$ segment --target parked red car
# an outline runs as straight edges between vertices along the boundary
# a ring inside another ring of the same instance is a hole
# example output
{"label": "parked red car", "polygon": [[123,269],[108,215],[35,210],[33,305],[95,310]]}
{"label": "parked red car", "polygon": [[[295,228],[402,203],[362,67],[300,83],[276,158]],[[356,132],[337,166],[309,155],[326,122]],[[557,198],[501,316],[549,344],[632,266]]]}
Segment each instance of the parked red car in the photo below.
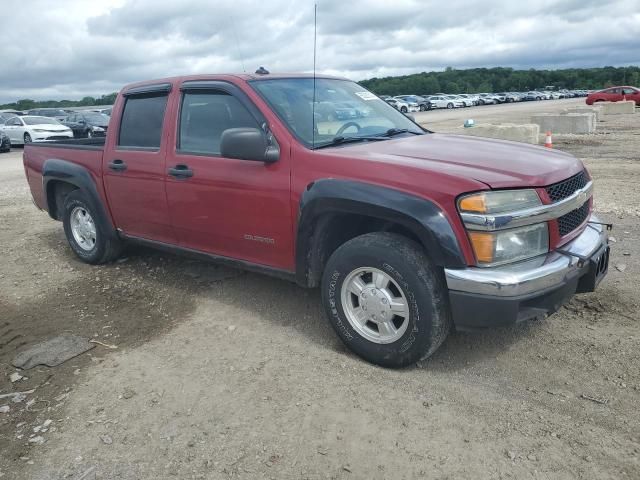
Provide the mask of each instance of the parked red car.
{"label": "parked red car", "polygon": [[[272,75],[261,70],[255,75],[204,75],[149,81],[127,86],[117,96],[106,137],[26,145],[23,162],[35,204],[62,223],[70,246],[82,262],[96,264],[116,260],[125,243],[140,243],[290,279],[304,287],[320,287],[326,314],[337,334],[349,348],[371,362],[390,367],[406,366],[433,353],[452,329],[472,329],[511,324],[552,313],[576,293],[593,291],[607,272],[609,249],[607,231],[592,213],[593,181],[580,160],[564,152],[518,143],[428,132],[372,93],[347,79],[304,75]],[[346,102],[369,114],[365,117],[327,120],[314,115],[314,98],[318,104],[342,105]]]}
{"label": "parked red car", "polygon": [[635,101],[636,106],[640,106],[640,89],[629,86],[619,86],[617,87],[612,87],[594,92],[591,93],[587,96],[586,101],[587,105],[591,105],[595,103],[604,101],[615,102],[624,100]]}

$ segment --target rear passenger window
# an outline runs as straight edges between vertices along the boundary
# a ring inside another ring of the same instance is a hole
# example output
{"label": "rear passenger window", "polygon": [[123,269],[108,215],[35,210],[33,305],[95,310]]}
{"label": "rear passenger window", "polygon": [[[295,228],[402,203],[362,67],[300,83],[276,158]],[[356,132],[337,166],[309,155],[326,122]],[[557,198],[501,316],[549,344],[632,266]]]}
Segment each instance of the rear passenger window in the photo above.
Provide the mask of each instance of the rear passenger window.
{"label": "rear passenger window", "polygon": [[183,96],[180,117],[180,130],[178,142],[178,149],[183,152],[218,155],[220,154],[220,139],[224,130],[231,128],[247,127],[254,128],[259,128],[259,124],[239,100],[230,94],[214,91],[205,93],[201,92],[193,93],[186,92]]}
{"label": "rear passenger window", "polygon": [[152,148],[159,148],[161,139],[163,121],[167,100],[167,94],[154,94],[150,95],[144,95],[130,96],[126,100],[121,122],[118,142],[118,146],[123,147]]}

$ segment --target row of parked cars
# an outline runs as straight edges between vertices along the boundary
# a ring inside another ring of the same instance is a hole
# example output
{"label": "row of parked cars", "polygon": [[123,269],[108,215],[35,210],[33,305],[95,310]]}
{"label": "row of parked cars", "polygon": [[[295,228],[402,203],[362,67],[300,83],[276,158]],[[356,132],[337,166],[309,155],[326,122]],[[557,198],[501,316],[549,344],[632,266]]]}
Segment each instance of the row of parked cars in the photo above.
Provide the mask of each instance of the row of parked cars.
{"label": "row of parked cars", "polygon": [[54,140],[61,140],[75,138],[105,137],[110,118],[111,108],[103,109],[72,111],[53,108],[44,108],[42,109],[34,109],[24,112],[13,110],[0,111],[0,152],[9,151],[12,145],[23,145],[27,143]]}
{"label": "row of parked cars", "polygon": [[382,99],[403,113],[408,113],[443,108],[450,109],[482,105],[508,103],[524,101],[538,101],[564,98],[585,97],[590,93],[586,90],[570,90],[550,91],[509,92],[468,94],[448,94],[440,93],[433,95],[401,95],[393,97],[382,95]]}

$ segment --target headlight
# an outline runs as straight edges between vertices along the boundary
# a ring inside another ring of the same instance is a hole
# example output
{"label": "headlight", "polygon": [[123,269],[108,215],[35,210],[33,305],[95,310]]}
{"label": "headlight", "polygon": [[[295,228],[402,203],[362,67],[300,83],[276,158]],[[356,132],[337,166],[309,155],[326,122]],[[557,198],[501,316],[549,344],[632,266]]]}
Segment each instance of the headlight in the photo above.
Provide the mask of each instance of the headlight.
{"label": "headlight", "polygon": [[102,132],[105,130],[101,127],[95,126],[91,128],[93,129],[92,130],[96,132]]}
{"label": "headlight", "polygon": [[[548,226],[545,222],[518,228],[492,231],[477,231],[472,229],[468,230],[468,235],[479,266],[493,266],[517,261],[543,254],[548,252],[549,245]],[[463,196],[458,201],[458,210],[464,214],[474,214],[487,216],[505,214],[524,210],[543,205],[535,189],[522,189],[520,190],[488,191],[475,193]]]}
{"label": "headlight", "polygon": [[549,244],[548,227],[547,222],[514,229],[490,232],[478,231],[469,231],[468,234],[479,266],[492,266],[530,258],[548,252]]}
{"label": "headlight", "polygon": [[464,196],[459,199],[458,204],[459,211],[463,212],[485,214],[495,214],[524,209],[543,205],[536,191],[532,189],[518,190],[490,191],[476,193]]}
{"label": "headlight", "polygon": [[47,131],[43,129],[42,129],[35,129],[32,131],[36,132],[40,132],[38,133],[45,132]]}

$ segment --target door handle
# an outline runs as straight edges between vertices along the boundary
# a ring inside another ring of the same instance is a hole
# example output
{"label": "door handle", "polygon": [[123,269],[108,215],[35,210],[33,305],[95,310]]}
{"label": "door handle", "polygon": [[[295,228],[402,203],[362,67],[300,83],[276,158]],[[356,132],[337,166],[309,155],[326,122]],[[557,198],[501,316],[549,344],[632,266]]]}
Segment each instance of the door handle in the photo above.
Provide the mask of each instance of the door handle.
{"label": "door handle", "polygon": [[109,163],[108,165],[111,170],[118,171],[123,171],[127,169],[127,166],[125,162],[121,160],[117,159]]}
{"label": "door handle", "polygon": [[193,176],[193,171],[186,165],[182,164],[178,164],[168,170],[169,175],[174,177],[180,179],[188,178]]}

